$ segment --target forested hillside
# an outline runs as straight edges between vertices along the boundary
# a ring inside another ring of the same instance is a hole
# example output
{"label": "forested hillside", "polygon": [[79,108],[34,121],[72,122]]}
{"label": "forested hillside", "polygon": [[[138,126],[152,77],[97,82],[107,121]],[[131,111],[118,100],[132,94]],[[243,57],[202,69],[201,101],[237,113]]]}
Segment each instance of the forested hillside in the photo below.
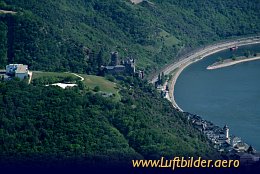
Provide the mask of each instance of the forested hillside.
{"label": "forested hillside", "polygon": [[60,71],[68,71],[90,73],[97,73],[98,69],[100,65],[109,63],[109,53],[116,50],[119,51],[121,56],[131,55],[137,58],[138,67],[145,68],[146,73],[153,71],[173,59],[180,50],[212,42],[218,40],[232,37],[259,33],[260,29],[260,23],[259,0],[214,0],[210,1],[200,0],[162,0],[153,0],[135,5],[127,0],[42,0],[0,0],[0,9],[12,10],[18,12],[16,15],[6,14],[0,14],[0,36],[1,42],[0,53],[0,66],[2,67],[7,63],[15,62],[28,64],[31,69],[37,70]]}
{"label": "forested hillside", "polygon": [[[78,72],[82,74],[98,74],[100,66],[109,64],[110,51],[118,51],[121,58],[125,56],[132,56],[137,59],[137,67],[145,70],[146,74],[153,72],[173,59],[181,51],[219,40],[260,33],[260,21],[259,0],[150,0],[136,5],[127,0],[0,0],[0,10],[9,10],[17,13],[8,14],[0,12],[0,70],[8,63],[21,63],[29,65],[29,70],[47,71],[54,76],[52,72],[65,71]],[[46,87],[42,85],[60,77],[41,78],[30,84],[16,80],[0,82],[0,163],[15,164],[37,162],[46,162],[55,165],[52,161],[64,163],[72,161],[76,163],[98,163],[102,162],[115,163],[120,162],[127,163],[136,158],[157,159],[163,156],[171,158],[175,156],[200,156],[213,158],[217,153],[201,133],[193,127],[184,115],[173,108],[170,102],[160,96],[153,86],[135,77],[120,76],[107,78],[111,80],[113,85],[117,87],[115,93],[119,93],[116,100],[101,95],[95,87],[86,89],[83,85],[98,78],[82,75],[85,79],[79,87],[64,90],[53,86]]]}
{"label": "forested hillside", "polygon": [[122,98],[121,102],[115,102],[98,94],[88,93],[83,94],[79,88],[68,89],[64,90],[58,87],[51,87],[27,85],[25,82],[11,81],[0,84],[0,164],[38,164],[46,163],[50,165],[54,162],[66,163],[66,162],[79,164],[86,163],[98,164],[107,163],[111,164],[124,163],[130,163],[131,159],[150,158],[159,158],[162,156],[167,156],[171,159],[173,155],[214,157],[216,153],[208,143],[202,134],[194,128],[182,114],[176,112],[168,101],[160,98],[156,91],[149,85],[136,79],[128,78],[134,83],[134,88],[129,89],[129,83],[122,84],[126,89],[121,91]]}

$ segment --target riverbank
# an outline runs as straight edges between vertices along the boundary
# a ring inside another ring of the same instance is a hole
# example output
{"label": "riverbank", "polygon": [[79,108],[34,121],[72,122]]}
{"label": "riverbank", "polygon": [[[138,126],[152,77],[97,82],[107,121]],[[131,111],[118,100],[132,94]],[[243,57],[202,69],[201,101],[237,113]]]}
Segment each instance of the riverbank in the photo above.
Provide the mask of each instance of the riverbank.
{"label": "riverbank", "polygon": [[[179,61],[169,65],[160,72],[164,72],[165,76],[170,74],[173,76],[172,77],[169,81],[168,85],[169,89],[169,94],[170,100],[175,108],[181,110],[179,111],[183,111],[177,104],[174,98],[174,88],[177,80],[182,71],[187,67],[193,63],[206,57],[217,52],[227,49],[230,49],[231,47],[247,45],[260,43],[260,36],[255,36],[257,37],[252,37],[239,39],[231,41],[225,42],[220,42],[220,43],[207,46],[199,50],[197,50],[181,57]],[[154,84],[157,80],[157,76],[156,76],[149,81]]]}
{"label": "riverbank", "polygon": [[230,59],[225,60],[221,62],[217,62],[207,67],[208,70],[212,70],[226,67],[231,66],[236,64],[250,61],[259,60],[260,58],[260,56],[256,56],[258,57],[254,57],[248,58],[244,57],[236,60]]}

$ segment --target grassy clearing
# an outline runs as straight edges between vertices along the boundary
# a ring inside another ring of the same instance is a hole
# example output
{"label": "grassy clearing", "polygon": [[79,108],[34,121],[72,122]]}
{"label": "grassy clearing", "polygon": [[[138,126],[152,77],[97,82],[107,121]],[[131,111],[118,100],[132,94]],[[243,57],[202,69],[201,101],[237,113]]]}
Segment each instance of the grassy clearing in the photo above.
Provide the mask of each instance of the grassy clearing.
{"label": "grassy clearing", "polygon": [[171,47],[178,44],[179,43],[181,42],[174,36],[167,32],[163,30],[161,30],[161,32],[159,34],[159,38],[160,38],[162,39],[164,44],[168,47]]}
{"label": "grassy clearing", "polygon": [[[116,84],[110,81],[109,81],[103,77],[91,75],[82,74],[78,74],[84,78],[83,84],[84,82],[85,86],[91,90],[94,90],[95,87],[98,86],[100,90],[100,93],[106,93],[111,94],[111,93],[115,95],[115,99],[118,100],[120,100],[119,89]],[[38,78],[47,77],[57,77],[58,79],[70,77],[74,79],[76,80],[74,81],[80,80],[80,78],[72,74],[68,73],[53,72],[49,72],[33,71],[32,81],[33,80]]]}
{"label": "grassy clearing", "polygon": [[152,58],[152,54],[157,54],[161,52],[162,52],[163,47],[170,48],[172,48],[179,45],[182,42],[176,38],[176,37],[162,29],[158,29],[158,30],[155,34],[150,37],[157,42],[153,43],[155,44],[150,45],[146,45],[144,49],[151,53],[152,53],[151,56]]}
{"label": "grassy clearing", "polygon": [[115,95],[116,99],[119,100],[120,98],[119,92],[119,88],[117,87],[116,83],[109,81],[103,77],[91,75],[80,74],[78,74],[84,78],[84,79],[83,83],[92,90],[97,86],[99,87],[101,92],[110,93],[116,94]]}
{"label": "grassy clearing", "polygon": [[97,86],[99,86],[101,91],[115,93],[117,92],[116,85],[116,84],[107,80],[103,77],[91,75],[78,74],[84,78],[84,81],[83,81],[85,85],[91,89],[93,89]]}
{"label": "grassy clearing", "polygon": [[63,78],[70,77],[76,80],[80,80],[80,78],[74,75],[69,73],[53,72],[45,72],[37,71],[33,71],[32,80],[42,77],[59,77]]}

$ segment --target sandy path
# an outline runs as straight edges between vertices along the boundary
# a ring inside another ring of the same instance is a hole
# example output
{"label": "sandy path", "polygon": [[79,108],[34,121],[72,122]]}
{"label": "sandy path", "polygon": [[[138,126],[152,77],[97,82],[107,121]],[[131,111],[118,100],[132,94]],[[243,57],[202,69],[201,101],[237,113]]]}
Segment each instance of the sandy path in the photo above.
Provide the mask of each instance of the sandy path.
{"label": "sandy path", "polygon": [[84,78],[83,77],[79,75],[74,73],[69,73],[72,74],[80,78],[82,82],[83,80],[84,82]]}
{"label": "sandy path", "polygon": [[28,71],[29,78],[28,83],[29,85],[31,83],[32,79],[32,74],[34,74],[30,71]]}
{"label": "sandy path", "polygon": [[4,10],[0,10],[0,13],[9,14],[16,14],[18,12]]}

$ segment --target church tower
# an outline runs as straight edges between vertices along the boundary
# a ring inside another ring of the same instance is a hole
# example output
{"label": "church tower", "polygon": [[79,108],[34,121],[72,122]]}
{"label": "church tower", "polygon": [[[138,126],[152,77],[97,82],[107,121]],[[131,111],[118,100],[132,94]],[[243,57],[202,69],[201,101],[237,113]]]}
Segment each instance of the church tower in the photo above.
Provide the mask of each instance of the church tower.
{"label": "church tower", "polygon": [[225,137],[228,141],[229,139],[229,129],[227,125],[225,125],[223,129],[225,133]]}

